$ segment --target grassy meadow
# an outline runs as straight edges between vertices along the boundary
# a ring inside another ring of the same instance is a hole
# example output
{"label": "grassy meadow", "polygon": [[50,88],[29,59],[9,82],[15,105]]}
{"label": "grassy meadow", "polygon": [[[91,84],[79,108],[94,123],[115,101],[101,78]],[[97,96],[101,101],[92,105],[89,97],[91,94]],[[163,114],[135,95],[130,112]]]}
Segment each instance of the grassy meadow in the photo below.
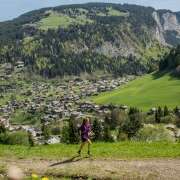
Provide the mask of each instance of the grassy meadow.
{"label": "grassy meadow", "polygon": [[[150,143],[142,142],[135,142],[127,141],[129,142],[109,143],[94,143],[92,146],[92,150],[93,158],[102,159],[100,158],[117,159],[135,159],[158,158],[176,158],[180,157],[180,143],[157,142]],[[30,148],[26,146],[6,145],[0,145],[0,158],[14,158],[27,159],[31,158],[52,159],[61,159],[69,157],[73,157],[76,153],[78,149],[79,145],[74,145],[58,144],[56,145],[50,145],[38,146]],[[86,156],[87,147],[83,150],[82,155]]]}
{"label": "grassy meadow", "polygon": [[92,98],[93,101],[99,104],[106,104],[110,103],[115,104],[122,104],[130,106],[134,106],[139,108],[143,110],[148,110],[153,107],[162,106],[163,108],[166,104],[169,108],[176,108],[174,107],[180,105],[180,80],[171,76],[167,74],[162,75],[154,73],[150,74],[140,77],[133,81],[123,86],[116,90],[110,92],[106,92],[101,94],[98,96]]}
{"label": "grassy meadow", "polygon": [[122,12],[118,10],[114,9],[111,7],[110,7],[106,9],[107,11],[107,13],[103,13],[101,12],[96,15],[100,16],[127,16],[130,14],[127,12]]}
{"label": "grassy meadow", "polygon": [[87,23],[91,23],[94,21],[90,19],[89,19],[84,15],[78,16],[74,18],[72,18],[66,15],[58,13],[54,13],[54,12],[50,14],[51,15],[42,19],[37,24],[40,29],[44,30],[53,29],[57,29],[58,27],[65,28],[66,28],[73,24],[82,24],[82,25]]}
{"label": "grassy meadow", "polygon": [[[73,18],[65,14],[55,12],[51,12],[51,14],[49,16],[42,19],[37,23],[37,25],[40,29],[44,30],[53,29],[57,29],[58,27],[65,28],[66,28],[73,24],[78,24],[83,25],[87,23],[93,23],[94,21],[86,16],[87,11],[84,9],[79,8],[78,10],[81,12],[85,13],[84,14],[74,17]],[[107,13],[103,13],[101,12],[96,15],[100,16],[126,16],[130,15],[128,13],[119,11],[112,8],[107,8]]]}

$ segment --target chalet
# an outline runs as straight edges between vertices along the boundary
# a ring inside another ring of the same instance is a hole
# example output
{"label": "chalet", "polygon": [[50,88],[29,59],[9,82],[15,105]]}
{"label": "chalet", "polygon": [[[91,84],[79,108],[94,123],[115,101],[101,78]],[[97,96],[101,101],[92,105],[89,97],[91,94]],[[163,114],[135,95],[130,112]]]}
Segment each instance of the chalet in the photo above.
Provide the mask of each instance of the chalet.
{"label": "chalet", "polygon": [[15,65],[17,73],[18,72],[20,72],[24,67],[24,62],[22,61],[17,61]]}
{"label": "chalet", "polygon": [[51,136],[47,141],[46,143],[49,144],[55,144],[60,143],[60,136]]}
{"label": "chalet", "polygon": [[152,107],[148,113],[149,114],[154,114],[157,110],[157,108],[153,107],[153,109]]}
{"label": "chalet", "polygon": [[71,114],[71,116],[75,117],[78,118],[76,117],[81,117],[82,115],[82,113],[77,111],[73,111]]}
{"label": "chalet", "polygon": [[129,110],[128,109],[128,106],[124,105],[119,107],[121,108],[120,109],[124,110],[125,111]]}

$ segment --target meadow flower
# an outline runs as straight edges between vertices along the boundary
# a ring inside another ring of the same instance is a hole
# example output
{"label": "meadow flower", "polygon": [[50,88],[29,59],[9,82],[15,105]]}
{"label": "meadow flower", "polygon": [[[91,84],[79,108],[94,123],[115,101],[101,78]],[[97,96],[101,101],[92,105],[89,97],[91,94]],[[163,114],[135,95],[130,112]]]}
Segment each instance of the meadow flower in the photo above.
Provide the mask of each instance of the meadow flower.
{"label": "meadow flower", "polygon": [[30,176],[34,179],[37,179],[38,177],[38,175],[34,173]]}
{"label": "meadow flower", "polygon": [[43,177],[42,180],[49,180],[49,178],[45,177]]}

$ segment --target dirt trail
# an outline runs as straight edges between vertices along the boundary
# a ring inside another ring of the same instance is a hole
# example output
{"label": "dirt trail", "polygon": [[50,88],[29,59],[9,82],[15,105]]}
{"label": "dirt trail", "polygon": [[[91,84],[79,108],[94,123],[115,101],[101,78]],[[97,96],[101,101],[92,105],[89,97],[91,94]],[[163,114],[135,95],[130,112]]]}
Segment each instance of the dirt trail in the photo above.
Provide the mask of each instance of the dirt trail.
{"label": "dirt trail", "polygon": [[0,165],[4,166],[8,166],[15,165],[23,169],[25,173],[30,174],[28,173],[34,172],[38,174],[45,174],[49,176],[59,177],[76,177],[78,180],[78,177],[84,178],[87,177],[92,177],[95,179],[141,179],[154,180],[158,179],[167,180],[180,180],[180,159],[161,159],[139,160],[113,160],[86,158],[78,157],[74,157],[74,158],[56,161],[54,160],[6,160],[0,159]]}

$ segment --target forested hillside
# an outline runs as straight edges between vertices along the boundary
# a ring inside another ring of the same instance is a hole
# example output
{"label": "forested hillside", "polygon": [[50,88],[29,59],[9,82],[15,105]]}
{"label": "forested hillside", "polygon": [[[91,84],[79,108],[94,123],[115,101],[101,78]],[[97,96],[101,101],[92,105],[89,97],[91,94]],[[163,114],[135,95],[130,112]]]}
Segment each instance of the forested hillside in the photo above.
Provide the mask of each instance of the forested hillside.
{"label": "forested hillside", "polygon": [[88,3],[90,4],[62,6],[51,8],[47,8],[27,13],[14,20],[0,23],[0,62],[5,63],[9,62],[15,65],[17,61],[23,61],[29,72],[40,74],[46,77],[54,77],[58,75],[78,75],[83,72],[93,73],[100,70],[104,72],[112,73],[116,75],[131,74],[140,74],[157,70],[159,59],[168,51],[168,47],[177,45],[180,41],[179,35],[180,31],[180,14],[165,10],[157,11],[152,8],[133,5],[128,5],[97,3]]}
{"label": "forested hillside", "polygon": [[180,45],[178,46],[176,47],[178,48],[173,48],[168,55],[165,56],[160,62],[159,67],[160,71],[170,71],[175,75],[180,77]]}

